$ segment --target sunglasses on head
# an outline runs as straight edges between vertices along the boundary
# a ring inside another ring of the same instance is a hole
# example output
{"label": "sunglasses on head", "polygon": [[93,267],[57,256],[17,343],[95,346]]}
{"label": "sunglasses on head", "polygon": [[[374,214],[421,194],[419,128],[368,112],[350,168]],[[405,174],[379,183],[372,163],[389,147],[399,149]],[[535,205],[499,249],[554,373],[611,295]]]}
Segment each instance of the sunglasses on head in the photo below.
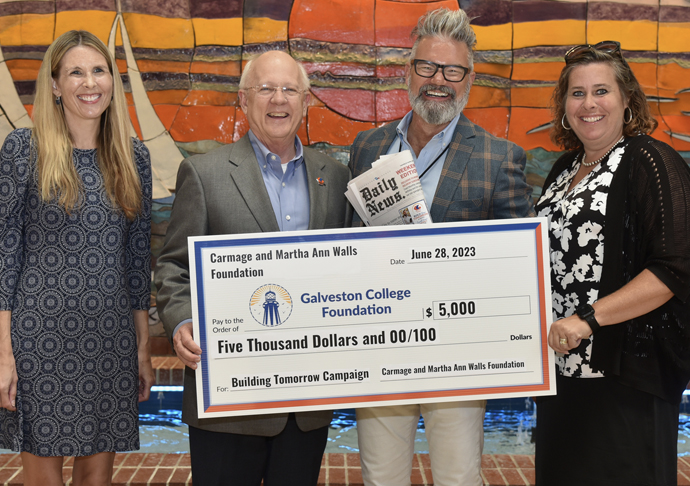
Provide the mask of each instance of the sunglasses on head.
{"label": "sunglasses on head", "polygon": [[622,58],[619,42],[609,40],[607,41],[603,41],[593,45],[586,44],[573,47],[567,51],[564,57],[566,64],[576,61],[589,54],[594,50],[595,50],[609,54],[618,54],[618,56]]}

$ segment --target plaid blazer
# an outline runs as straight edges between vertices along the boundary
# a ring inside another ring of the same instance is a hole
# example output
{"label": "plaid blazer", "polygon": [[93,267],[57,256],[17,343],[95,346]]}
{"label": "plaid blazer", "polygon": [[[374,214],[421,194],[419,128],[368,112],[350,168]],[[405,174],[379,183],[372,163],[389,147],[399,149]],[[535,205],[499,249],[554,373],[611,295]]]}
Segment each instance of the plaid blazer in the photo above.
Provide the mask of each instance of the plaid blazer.
{"label": "plaid blazer", "polygon": [[[466,221],[534,216],[531,186],[527,184],[524,172],[526,161],[523,149],[510,141],[497,137],[471,122],[462,113],[456,127],[431,206],[430,212],[433,222]],[[371,163],[387,152],[397,136],[398,121],[378,128],[359,133],[351,147],[349,165],[353,179],[370,168]],[[353,225],[362,225],[361,220],[356,213],[353,218]]]}

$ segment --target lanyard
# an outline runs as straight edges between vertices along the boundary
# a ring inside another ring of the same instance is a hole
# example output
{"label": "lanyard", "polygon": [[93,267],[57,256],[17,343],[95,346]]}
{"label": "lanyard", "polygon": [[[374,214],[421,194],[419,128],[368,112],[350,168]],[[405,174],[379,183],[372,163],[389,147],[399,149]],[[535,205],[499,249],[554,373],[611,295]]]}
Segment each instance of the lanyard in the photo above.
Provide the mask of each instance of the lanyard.
{"label": "lanyard", "polygon": [[[448,150],[450,146],[450,142],[444,149],[433,161],[422,173],[423,174],[419,175],[419,179],[421,180],[424,176],[435,164]],[[402,135],[398,134],[399,146],[398,151],[399,153],[402,149]]]}

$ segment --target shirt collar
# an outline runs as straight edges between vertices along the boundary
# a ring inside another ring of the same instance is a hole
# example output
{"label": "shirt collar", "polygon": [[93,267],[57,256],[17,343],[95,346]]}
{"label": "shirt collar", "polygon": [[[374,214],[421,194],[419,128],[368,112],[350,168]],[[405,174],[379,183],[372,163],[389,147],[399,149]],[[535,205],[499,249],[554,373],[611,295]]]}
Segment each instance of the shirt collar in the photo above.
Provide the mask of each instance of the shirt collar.
{"label": "shirt collar", "polygon": [[[454,117],[451,121],[442,131],[435,135],[432,139],[443,140],[444,146],[452,141],[453,134],[455,130],[460,117],[462,113],[461,113]],[[413,112],[411,109],[403,118],[396,128],[397,133],[405,143],[409,145],[407,135],[412,118]]]}
{"label": "shirt collar", "polygon": [[[251,129],[247,132],[252,146],[259,159],[258,155],[260,152],[262,160],[258,160],[258,162],[262,170],[268,171],[270,166],[271,171],[275,173],[279,179],[282,178],[283,172],[281,165],[280,157],[276,154],[272,153],[253,133]],[[295,155],[288,163],[295,161],[293,165],[295,169],[303,163],[303,146],[298,136],[295,136]]]}

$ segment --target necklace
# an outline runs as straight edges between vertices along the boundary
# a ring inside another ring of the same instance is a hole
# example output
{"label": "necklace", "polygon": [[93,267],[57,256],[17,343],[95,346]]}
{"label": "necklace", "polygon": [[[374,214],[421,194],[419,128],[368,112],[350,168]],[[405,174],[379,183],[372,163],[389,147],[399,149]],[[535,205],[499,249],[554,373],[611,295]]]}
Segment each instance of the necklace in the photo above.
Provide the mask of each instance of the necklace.
{"label": "necklace", "polygon": [[581,165],[585,167],[590,167],[594,166],[599,163],[608,156],[613,149],[621,142],[626,138],[623,135],[617,142],[613,144],[603,156],[596,160],[592,162],[584,162],[586,154],[583,150],[582,162],[581,160]]}

